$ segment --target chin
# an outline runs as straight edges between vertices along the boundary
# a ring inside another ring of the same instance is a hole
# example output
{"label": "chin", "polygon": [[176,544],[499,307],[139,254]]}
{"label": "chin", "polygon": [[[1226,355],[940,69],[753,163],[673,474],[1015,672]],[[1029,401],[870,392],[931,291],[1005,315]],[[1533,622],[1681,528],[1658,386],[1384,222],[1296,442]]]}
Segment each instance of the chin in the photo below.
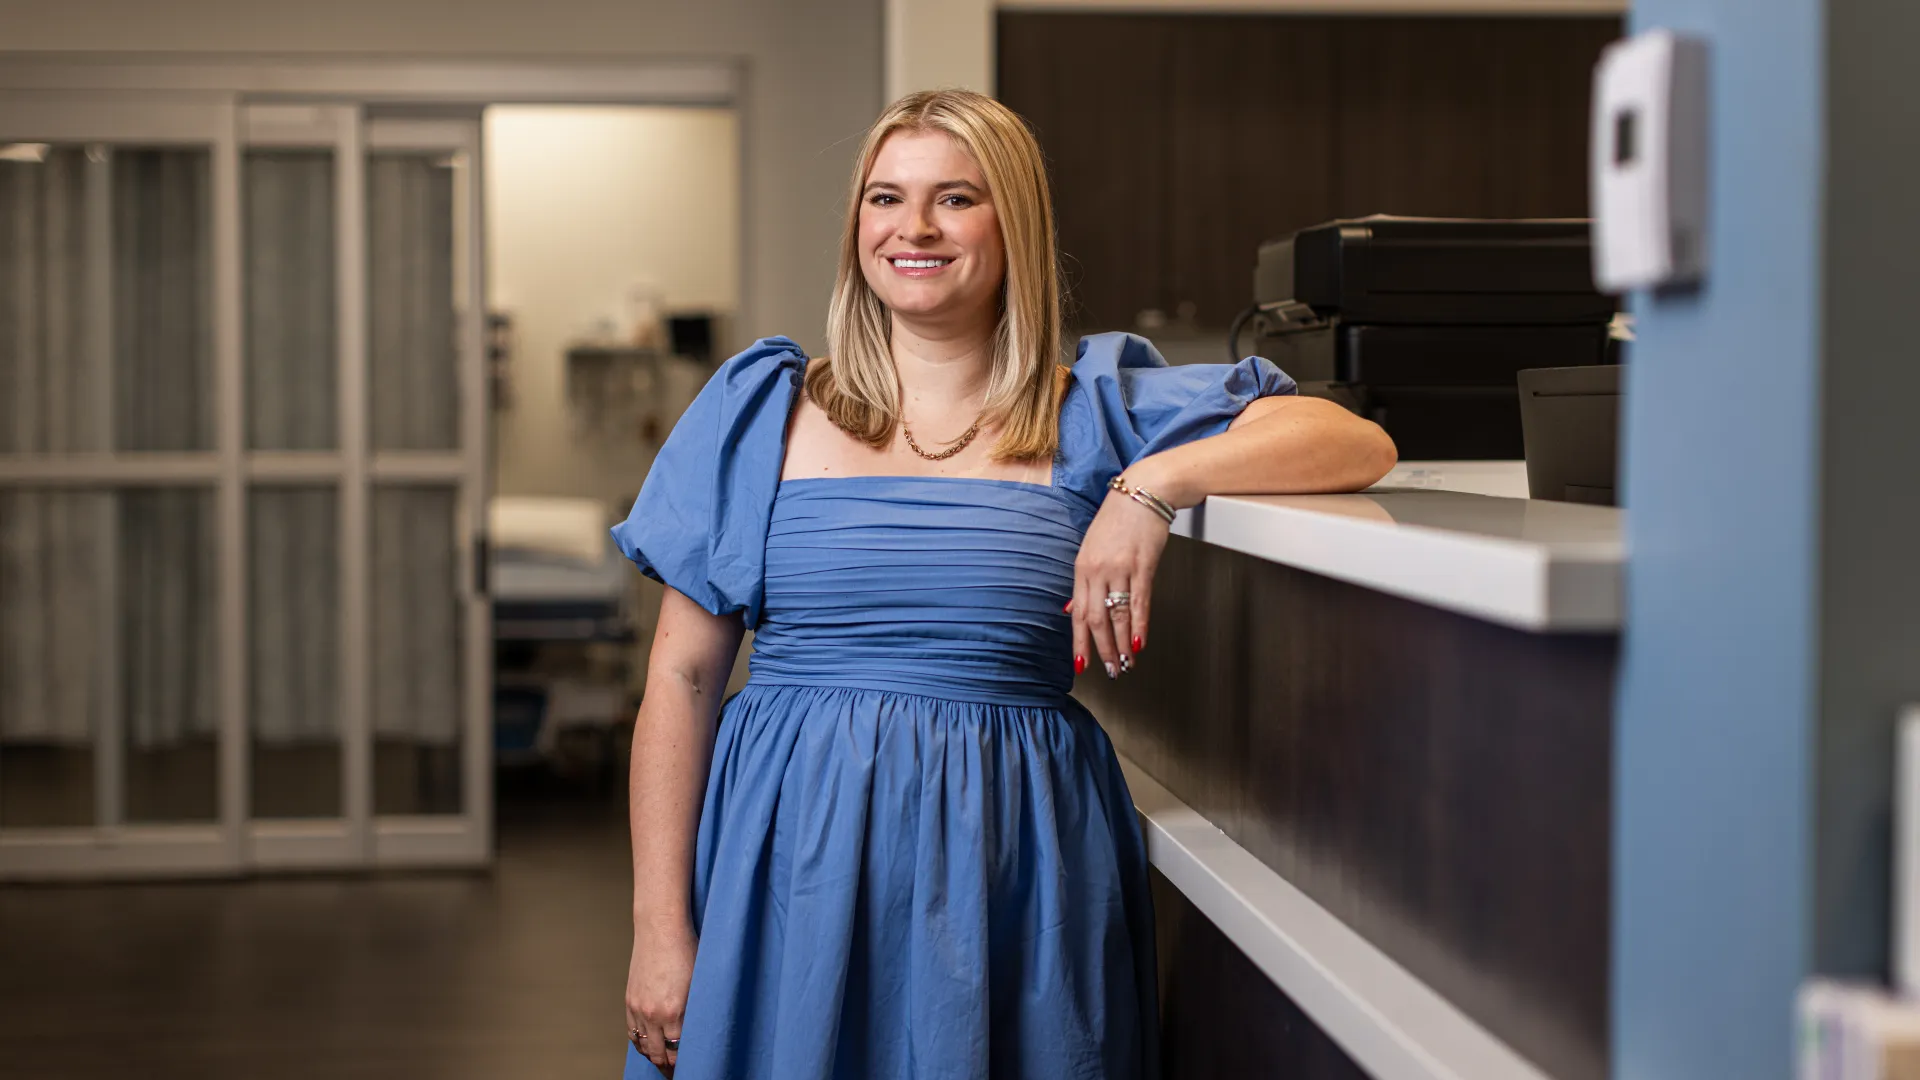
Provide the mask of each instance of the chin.
{"label": "chin", "polygon": [[962,305],[954,303],[950,297],[888,296],[882,295],[881,299],[884,306],[891,312],[910,316],[931,317],[943,315],[960,309]]}
{"label": "chin", "polygon": [[895,289],[883,292],[876,290],[876,294],[888,310],[900,314],[924,317],[934,317],[956,313],[969,307],[965,299],[945,289]]}

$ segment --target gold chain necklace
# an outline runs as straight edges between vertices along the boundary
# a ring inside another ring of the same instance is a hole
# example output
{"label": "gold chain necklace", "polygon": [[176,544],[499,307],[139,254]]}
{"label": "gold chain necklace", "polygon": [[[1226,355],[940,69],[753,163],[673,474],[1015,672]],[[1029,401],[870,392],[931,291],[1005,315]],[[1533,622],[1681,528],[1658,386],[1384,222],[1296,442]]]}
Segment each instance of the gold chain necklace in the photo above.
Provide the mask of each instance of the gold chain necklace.
{"label": "gold chain necklace", "polygon": [[980,420],[978,419],[956,440],[939,453],[928,453],[917,444],[904,420],[901,421],[901,429],[906,441],[912,452],[926,460],[933,461],[945,460],[961,452],[972,442],[979,432]]}

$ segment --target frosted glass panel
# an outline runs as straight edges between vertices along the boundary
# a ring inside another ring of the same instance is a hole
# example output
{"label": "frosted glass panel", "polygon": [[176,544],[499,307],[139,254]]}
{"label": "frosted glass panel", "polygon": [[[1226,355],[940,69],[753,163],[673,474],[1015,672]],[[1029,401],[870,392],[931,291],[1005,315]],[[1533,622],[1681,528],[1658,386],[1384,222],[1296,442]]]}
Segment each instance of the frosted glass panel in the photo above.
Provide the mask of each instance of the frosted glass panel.
{"label": "frosted glass panel", "polygon": [[107,712],[113,625],[117,609],[112,593],[112,535],[117,518],[112,492],[0,491],[0,828],[89,825],[95,823],[95,767],[100,726]]}
{"label": "frosted glass panel", "polygon": [[[90,244],[90,234],[106,235],[106,213],[89,209],[89,157],[84,147],[47,147],[41,160],[0,160],[0,453],[110,450],[113,404],[102,307],[106,301],[105,267],[92,252],[105,246]],[[104,170],[93,181],[104,185]]]}
{"label": "frosted glass panel", "polygon": [[451,814],[461,812],[460,757],[462,715],[463,623],[455,491],[449,487],[376,487],[372,507],[372,680],[375,745],[375,811],[380,814]]}
{"label": "frosted glass panel", "polygon": [[152,149],[54,145],[0,164],[0,452],[185,451],[210,449],[212,442],[212,376],[210,152],[195,148]]}
{"label": "frosted glass panel", "polygon": [[217,708],[212,494],[200,489],[107,491],[0,490],[0,826],[94,824],[95,751],[110,720],[121,724],[125,754],[123,801],[126,821],[205,821],[217,818]]}
{"label": "frosted glass panel", "polygon": [[114,149],[110,151],[112,214],[112,294],[116,448],[121,450],[180,451],[211,449],[213,443],[210,153],[202,149]]}
{"label": "frosted glass panel", "polygon": [[252,818],[338,817],[342,812],[342,744],[339,685],[340,663],[340,594],[337,490],[329,488],[256,488],[249,499],[249,722],[252,739]]}
{"label": "frosted glass panel", "polygon": [[125,816],[132,822],[211,821],[218,817],[217,585],[214,552],[214,498],[210,492],[195,490],[123,491],[118,518],[121,692],[126,744]]}
{"label": "frosted glass panel", "polygon": [[455,255],[454,165],[445,153],[382,153],[369,154],[367,165],[370,429],[375,450],[443,450],[457,447],[459,407]]}
{"label": "frosted glass panel", "polygon": [[326,450],[338,446],[334,156],[328,150],[251,150],[244,159],[247,423],[249,447],[266,450]]}

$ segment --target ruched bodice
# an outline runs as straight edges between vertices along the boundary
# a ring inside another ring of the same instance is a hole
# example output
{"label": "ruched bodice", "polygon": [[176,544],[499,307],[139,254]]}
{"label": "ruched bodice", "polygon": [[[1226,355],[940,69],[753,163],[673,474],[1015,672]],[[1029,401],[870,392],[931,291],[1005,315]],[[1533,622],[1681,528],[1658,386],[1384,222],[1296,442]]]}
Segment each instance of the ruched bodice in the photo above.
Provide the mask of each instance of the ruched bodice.
{"label": "ruched bodice", "polygon": [[1072,594],[1074,560],[1092,511],[1083,500],[1047,486],[983,479],[878,476],[798,479],[782,482],[773,506],[766,545],[764,601],[750,667],[755,682],[861,687],[999,704],[1059,704],[1073,681],[1070,618],[1061,610]]}

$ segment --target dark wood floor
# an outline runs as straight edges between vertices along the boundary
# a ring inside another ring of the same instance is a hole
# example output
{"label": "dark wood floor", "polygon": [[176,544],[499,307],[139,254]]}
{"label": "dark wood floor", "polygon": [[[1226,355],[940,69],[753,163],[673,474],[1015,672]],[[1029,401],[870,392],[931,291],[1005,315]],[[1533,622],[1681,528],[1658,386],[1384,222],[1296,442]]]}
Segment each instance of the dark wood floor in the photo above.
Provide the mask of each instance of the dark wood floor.
{"label": "dark wood floor", "polygon": [[620,797],[603,799],[524,781],[502,791],[498,866],[489,874],[430,874],[142,885],[0,887],[0,1075],[10,1080],[233,1080],[327,1078],[451,1080],[617,1077],[624,1049],[621,995],[630,944],[630,880]]}
{"label": "dark wood floor", "polygon": [[[600,798],[555,783],[523,781],[502,792],[498,866],[490,873],[281,878],[236,882],[82,886],[0,886],[0,1080],[562,1080],[618,1077],[624,1051],[620,998],[630,944],[628,852],[620,791]],[[1274,1075],[1272,1064],[1286,1061],[1288,1080],[1356,1080],[1360,1070],[1156,873],[1155,886],[1166,1024],[1167,1080],[1241,1080]]]}

